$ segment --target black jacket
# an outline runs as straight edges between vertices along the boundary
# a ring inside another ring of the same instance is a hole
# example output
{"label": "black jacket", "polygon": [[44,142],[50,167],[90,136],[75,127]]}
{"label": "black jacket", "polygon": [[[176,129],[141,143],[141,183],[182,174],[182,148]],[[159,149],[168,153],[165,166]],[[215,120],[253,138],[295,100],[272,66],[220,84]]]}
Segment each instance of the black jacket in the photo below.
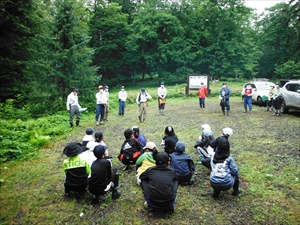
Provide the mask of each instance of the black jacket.
{"label": "black jacket", "polygon": [[172,154],[175,150],[175,146],[178,141],[178,137],[175,135],[173,136],[164,136],[163,139],[165,142],[165,152],[169,153],[167,154]]}
{"label": "black jacket", "polygon": [[91,166],[91,176],[89,179],[89,188],[92,189],[104,190],[110,182],[111,180],[111,163],[109,160],[105,159],[98,159],[94,161]]}
{"label": "black jacket", "polygon": [[126,157],[133,158],[133,153],[137,152],[141,152],[142,148],[139,142],[134,138],[129,138],[122,144],[121,149],[119,156],[123,154],[125,158]]}
{"label": "black jacket", "polygon": [[[152,201],[158,202],[162,202],[162,203],[167,201],[172,200],[176,197],[176,194],[178,186],[177,177],[175,172],[171,167],[167,166],[168,167],[162,166],[154,166],[156,167],[151,167],[141,174],[140,178],[143,184],[143,182],[147,182],[146,188],[142,191],[144,191],[144,195],[149,197]],[[144,187],[146,186],[142,184],[143,188]]]}

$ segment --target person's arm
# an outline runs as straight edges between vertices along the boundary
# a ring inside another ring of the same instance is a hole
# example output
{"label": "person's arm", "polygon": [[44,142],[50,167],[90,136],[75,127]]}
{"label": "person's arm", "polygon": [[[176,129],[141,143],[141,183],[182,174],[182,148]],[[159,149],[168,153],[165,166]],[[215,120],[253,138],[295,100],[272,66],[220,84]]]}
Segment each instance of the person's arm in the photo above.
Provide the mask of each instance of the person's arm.
{"label": "person's arm", "polygon": [[137,104],[141,103],[139,101],[140,92],[137,96],[136,100]]}
{"label": "person's arm", "polygon": [[67,111],[70,111],[70,95],[68,95],[66,105]]}
{"label": "person's arm", "polygon": [[230,170],[232,175],[234,176],[238,175],[238,168],[234,160],[230,155],[228,158],[228,164],[229,164],[228,166]]}
{"label": "person's arm", "polygon": [[88,176],[91,172],[91,168],[89,163],[85,160],[86,172],[86,173]]}
{"label": "person's arm", "polygon": [[146,98],[148,99],[152,99],[152,96],[148,93],[146,93]]}

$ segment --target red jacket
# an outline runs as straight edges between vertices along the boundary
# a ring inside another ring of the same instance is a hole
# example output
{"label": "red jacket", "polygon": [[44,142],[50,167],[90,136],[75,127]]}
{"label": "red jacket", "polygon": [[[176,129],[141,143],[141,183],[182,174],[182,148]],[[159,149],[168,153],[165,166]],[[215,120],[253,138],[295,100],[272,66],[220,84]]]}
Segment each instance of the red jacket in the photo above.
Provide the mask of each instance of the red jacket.
{"label": "red jacket", "polygon": [[199,98],[206,98],[207,92],[207,88],[203,86],[198,89],[198,94]]}

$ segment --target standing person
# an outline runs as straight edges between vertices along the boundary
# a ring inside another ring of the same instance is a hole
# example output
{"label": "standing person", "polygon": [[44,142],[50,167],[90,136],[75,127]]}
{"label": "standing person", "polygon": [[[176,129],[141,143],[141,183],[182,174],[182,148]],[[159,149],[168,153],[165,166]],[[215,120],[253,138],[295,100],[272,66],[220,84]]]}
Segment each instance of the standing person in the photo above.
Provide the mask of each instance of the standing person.
{"label": "standing person", "polygon": [[81,154],[85,149],[85,148],[82,144],[75,142],[71,142],[64,148],[63,152],[68,158],[64,160],[63,164],[63,168],[65,173],[65,184],[64,182],[65,190],[65,196],[69,198],[71,191],[75,192],[76,199],[80,199],[81,197],[85,192],[88,182],[88,176],[90,173],[90,164],[85,160],[81,158],[79,154]]}
{"label": "standing person", "polygon": [[275,113],[271,115],[276,116],[280,116],[280,112],[282,101],[282,92],[280,87],[280,83],[278,81],[276,84],[276,87],[274,91],[274,97],[273,95],[274,103]]}
{"label": "standing person", "polygon": [[108,104],[109,100],[109,88],[108,86],[104,86],[104,92],[106,95],[107,100],[107,104],[105,104],[104,119],[102,120],[107,121],[108,121],[107,117],[108,119],[109,107],[109,102]]}
{"label": "standing person", "polygon": [[199,100],[200,109],[204,110],[205,108],[205,99],[207,95],[208,91],[207,93],[207,88],[205,86],[203,82],[201,82],[201,84],[198,90],[198,94]]}
{"label": "standing person", "polygon": [[99,196],[105,194],[110,190],[112,191],[112,198],[115,199],[120,197],[121,193],[117,188],[119,185],[119,177],[117,169],[111,167],[111,162],[109,159],[105,158],[105,153],[107,148],[108,147],[99,145],[94,148],[93,152],[96,159],[92,164],[91,167],[91,176],[89,179],[89,190],[93,195],[92,205],[93,204],[97,204],[99,201]]}
{"label": "standing person", "polygon": [[97,88],[99,88],[99,92],[95,95],[96,97],[96,116],[95,118],[97,127],[99,125],[98,118],[99,120],[99,116],[101,113],[100,120],[100,124],[104,125],[103,121],[105,109],[105,105],[107,104],[107,98],[105,92],[104,94],[104,89],[102,85],[101,85]]}
{"label": "standing person", "polygon": [[146,201],[144,205],[149,209],[165,210],[172,214],[174,211],[174,207],[176,195],[178,187],[177,175],[173,169],[169,165],[169,157],[167,153],[163,152],[158,152],[156,151],[152,153],[155,160],[156,166],[149,168],[140,175],[141,183],[142,190]]}
{"label": "standing person", "polygon": [[124,116],[124,113],[126,105],[127,93],[124,88],[124,86],[121,87],[121,92],[120,90],[118,94],[119,100],[119,116]]}
{"label": "standing person", "polygon": [[139,142],[134,138],[132,129],[126,129],[124,132],[125,140],[121,147],[120,154],[119,152],[118,158],[125,166],[124,170],[127,170],[131,167],[129,166],[135,164],[137,159],[140,155],[142,153],[142,148]]}
{"label": "standing person", "polygon": [[164,150],[170,155],[171,154],[175,151],[175,146],[178,141],[178,139],[177,135],[176,135],[173,127],[171,126],[167,126],[164,131],[165,135],[163,138],[162,143],[161,141],[161,146],[164,146]]}
{"label": "standing person", "polygon": [[145,137],[142,133],[141,134],[138,126],[133,126],[132,128],[134,136],[139,142],[142,147],[145,147],[147,142],[146,138]]}
{"label": "standing person", "polygon": [[164,86],[164,82],[161,82],[161,84],[159,88],[158,89],[158,103],[159,113],[162,115],[164,115],[165,104],[166,102],[167,90]]}
{"label": "standing person", "polygon": [[225,191],[228,190],[233,187],[233,191],[231,195],[236,196],[240,193],[239,188],[239,183],[238,168],[234,160],[231,156],[229,156],[224,159],[218,159],[214,156],[218,153],[216,152],[211,158],[210,165],[211,163],[210,183],[213,188],[213,193],[212,197],[217,198],[219,195],[221,191]]}
{"label": "standing person", "polygon": [[267,107],[265,111],[270,111],[269,109],[271,106],[271,111],[273,111],[274,100],[273,97],[275,90],[274,88],[276,87],[274,85],[270,85],[271,89],[269,90],[269,94],[267,102]]}
{"label": "standing person", "polygon": [[195,170],[195,166],[193,161],[191,157],[187,154],[185,152],[186,146],[184,142],[180,141],[176,142],[175,151],[170,156],[171,160],[170,167],[174,169],[178,178],[179,185],[180,184],[187,184],[191,185],[194,183],[194,179],[192,179]]}
{"label": "standing person", "polygon": [[224,116],[225,114],[225,108],[227,111],[227,115],[230,116],[230,104],[229,100],[230,96],[230,92],[231,92],[226,83],[227,82],[223,82],[223,86],[221,90],[220,91],[221,102],[221,106],[223,114]]}
{"label": "standing person", "polygon": [[79,126],[81,115],[79,111],[79,109],[82,107],[79,105],[78,98],[79,90],[75,88],[69,95],[68,94],[66,106],[67,110],[70,114],[69,119],[70,127],[73,128],[73,121],[74,113],[76,116],[76,126]]}
{"label": "standing person", "polygon": [[243,99],[244,101],[244,109],[245,109],[244,113],[247,113],[247,104],[249,108],[249,112],[253,111],[252,110],[252,89],[251,84],[249,81],[246,86],[243,90],[243,93],[242,93],[244,97]]}
{"label": "standing person", "polygon": [[145,88],[141,88],[141,92],[137,95],[136,101],[138,105],[139,103],[139,114],[138,119],[139,117],[139,122],[142,122],[142,120],[145,124],[146,120],[147,112],[146,106],[147,108],[147,99],[151,99],[152,98],[150,94],[148,94],[145,90]]}

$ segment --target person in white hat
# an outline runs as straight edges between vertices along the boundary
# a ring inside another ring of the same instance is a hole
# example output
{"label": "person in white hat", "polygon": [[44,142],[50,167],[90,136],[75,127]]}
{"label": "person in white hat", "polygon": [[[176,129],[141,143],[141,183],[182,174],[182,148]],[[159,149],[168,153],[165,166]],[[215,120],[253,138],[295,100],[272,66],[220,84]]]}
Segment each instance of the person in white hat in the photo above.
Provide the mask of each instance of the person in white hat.
{"label": "person in white hat", "polygon": [[150,167],[155,166],[156,166],[155,161],[153,157],[153,152],[156,151],[157,151],[155,143],[150,141],[151,142],[148,142],[144,148],[144,153],[138,158],[136,162],[136,166],[138,167],[136,176],[138,185],[140,185],[141,182],[140,175]]}

